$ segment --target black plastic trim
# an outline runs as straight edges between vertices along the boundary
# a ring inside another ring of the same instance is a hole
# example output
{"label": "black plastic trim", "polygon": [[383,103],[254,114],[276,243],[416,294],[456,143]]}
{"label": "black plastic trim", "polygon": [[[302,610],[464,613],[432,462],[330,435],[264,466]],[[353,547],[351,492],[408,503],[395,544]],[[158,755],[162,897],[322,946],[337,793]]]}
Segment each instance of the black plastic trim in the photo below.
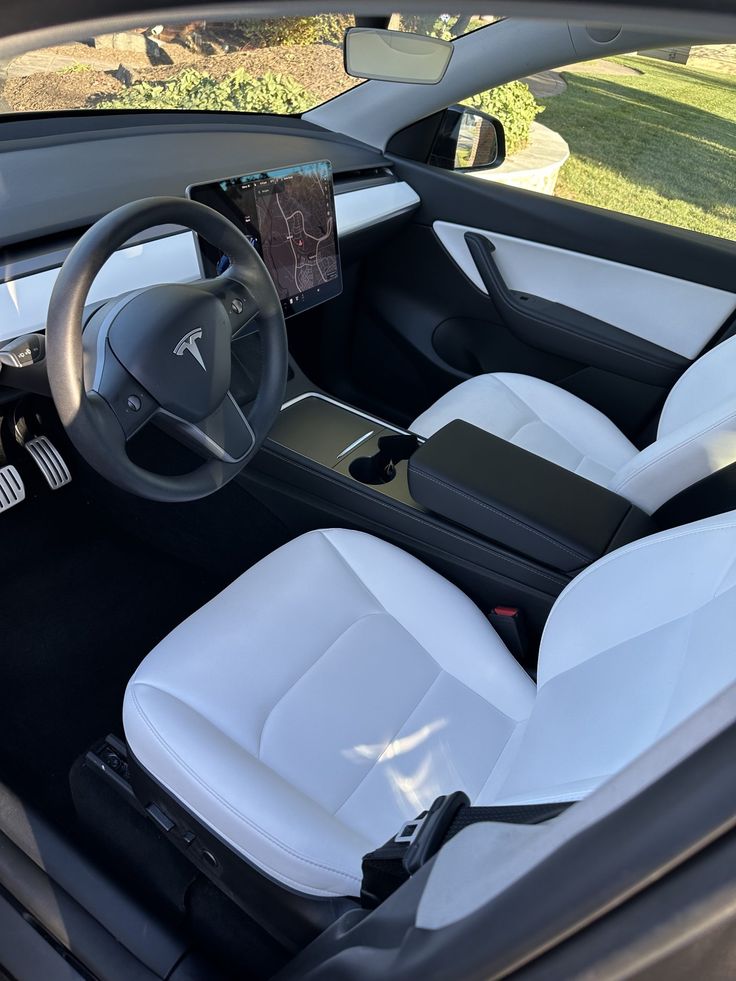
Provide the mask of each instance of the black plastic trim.
{"label": "black plastic trim", "polygon": [[677,526],[732,510],[736,505],[736,463],[732,463],[710,474],[686,488],[664,503],[655,513],[654,518],[661,527],[668,528]]}
{"label": "black plastic trim", "polygon": [[[736,832],[731,831],[641,894],[518,972],[514,977],[519,981],[547,981],[551,978],[620,978],[623,970],[632,981],[692,981],[696,975],[703,979],[727,978],[736,959]],[[640,965],[638,969],[630,970],[633,964]]]}
{"label": "black plastic trim", "polygon": [[569,576],[525,559],[439,517],[360,483],[346,475],[310,461],[296,452],[267,441],[252,463],[237,479],[260,501],[272,508],[276,507],[294,536],[309,530],[338,525],[374,534],[408,551],[459,587],[484,611],[499,604],[516,606],[523,610],[530,635],[529,657],[533,661],[542,630],[555,599],[569,581]]}
{"label": "black plastic trim", "polygon": [[26,979],[42,979],[46,981],[92,981],[92,976],[43,928],[31,913],[15,901],[6,890],[0,888],[0,981],[22,981]]}
{"label": "black plastic trim", "polygon": [[138,973],[122,974],[127,978],[166,977],[187,951],[187,941],[155,920],[93,865],[7,788],[0,783],[0,852],[4,863],[0,881],[29,908],[50,933],[62,940],[69,931],[70,920],[63,912],[66,903],[80,924],[78,957],[88,964],[93,942],[98,957],[129,958],[129,963]]}
{"label": "black plastic trim", "polygon": [[[409,462],[409,487],[414,499],[429,509],[529,558],[569,573],[594,561],[604,553],[634,507],[629,501],[598,484],[462,420],[455,420],[438,431],[414,453]],[[637,531],[643,533],[647,519],[643,515]]]}
{"label": "black plastic trim", "polygon": [[4,834],[0,833],[0,883],[32,916],[55,943],[70,952],[93,976],[125,978],[131,981],[147,981],[166,976],[181,957],[173,958],[164,971],[152,971],[122,945],[113,933],[103,927],[90,910],[82,906],[57,884]]}
{"label": "black plastic trim", "polygon": [[[349,897],[321,897],[308,895],[289,888],[254,865],[230,846],[219,834],[196,817],[146,769],[128,747],[128,757],[130,781],[137,800],[171,843],[201,872],[285,949],[294,954],[347,911],[358,906],[357,900]],[[167,829],[150,814],[152,804],[172,823]]]}

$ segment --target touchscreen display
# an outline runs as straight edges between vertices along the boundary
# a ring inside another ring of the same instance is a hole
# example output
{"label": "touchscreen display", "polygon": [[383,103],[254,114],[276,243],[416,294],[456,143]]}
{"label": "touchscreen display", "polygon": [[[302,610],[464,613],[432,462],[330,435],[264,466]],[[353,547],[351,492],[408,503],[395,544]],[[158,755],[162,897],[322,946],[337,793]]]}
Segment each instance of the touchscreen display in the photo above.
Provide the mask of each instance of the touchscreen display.
{"label": "touchscreen display", "polygon": [[[188,193],[190,197],[221,212],[241,229],[261,256],[273,279],[286,316],[301,311],[341,293],[342,282],[335,214],[332,169],[328,160],[313,163],[277,169],[190,187]],[[199,240],[206,272],[223,272],[229,261],[206,243]]]}

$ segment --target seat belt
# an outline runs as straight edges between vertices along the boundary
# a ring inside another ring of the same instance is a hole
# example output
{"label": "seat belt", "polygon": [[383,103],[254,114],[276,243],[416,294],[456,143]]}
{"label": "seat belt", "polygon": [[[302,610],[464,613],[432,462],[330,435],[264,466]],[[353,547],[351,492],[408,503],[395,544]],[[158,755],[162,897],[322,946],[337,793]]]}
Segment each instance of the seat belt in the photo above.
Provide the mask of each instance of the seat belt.
{"label": "seat belt", "polygon": [[466,827],[479,822],[499,822],[519,824],[537,824],[557,816],[574,802],[500,806],[471,806],[468,796],[462,790],[436,798],[431,807],[416,818],[403,824],[397,833],[381,846],[363,857],[362,866],[361,904],[368,909],[374,909],[438,852],[443,845]]}

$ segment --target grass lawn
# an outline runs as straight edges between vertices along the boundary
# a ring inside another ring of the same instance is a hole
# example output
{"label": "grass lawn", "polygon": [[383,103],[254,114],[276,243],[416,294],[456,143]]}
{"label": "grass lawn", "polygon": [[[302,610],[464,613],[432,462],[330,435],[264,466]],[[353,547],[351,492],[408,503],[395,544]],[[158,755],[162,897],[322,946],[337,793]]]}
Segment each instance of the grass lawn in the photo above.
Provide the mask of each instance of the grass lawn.
{"label": "grass lawn", "polygon": [[555,194],[569,199],[718,236],[736,240],[736,74],[717,73],[642,57],[628,57],[615,60],[639,71],[641,75],[607,75],[567,71],[563,74],[568,86],[566,93],[545,100],[540,122],[561,134],[570,146],[571,156],[560,175]]}

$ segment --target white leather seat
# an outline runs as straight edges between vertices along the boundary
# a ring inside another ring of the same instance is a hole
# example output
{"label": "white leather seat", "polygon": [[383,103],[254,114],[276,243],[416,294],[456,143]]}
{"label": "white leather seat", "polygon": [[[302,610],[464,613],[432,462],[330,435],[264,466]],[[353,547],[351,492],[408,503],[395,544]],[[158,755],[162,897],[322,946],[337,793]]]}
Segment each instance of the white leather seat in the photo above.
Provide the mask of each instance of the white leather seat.
{"label": "white leather seat", "polygon": [[661,413],[656,440],[640,452],[605,415],[575,396],[552,384],[527,375],[500,373],[477,376],[453,388],[413,422],[412,431],[426,438],[450,422],[460,418],[615,491],[650,514],[680,491],[736,461],[736,336],[722,343],[693,363],[673,387]]}
{"label": "white leather seat", "polygon": [[264,559],[174,631],[144,660],[128,685],[123,707],[127,742],[139,763],[193,814],[253,865],[292,890],[315,896],[358,895],[362,857],[444,792],[462,789],[478,804],[579,800],[736,677],[731,639],[736,621],[736,512],[639,541],[601,559],[575,579],[554,604],[541,645],[538,688],[525,674],[473,603],[452,585],[406,553],[365,534],[337,529],[304,535]]}

